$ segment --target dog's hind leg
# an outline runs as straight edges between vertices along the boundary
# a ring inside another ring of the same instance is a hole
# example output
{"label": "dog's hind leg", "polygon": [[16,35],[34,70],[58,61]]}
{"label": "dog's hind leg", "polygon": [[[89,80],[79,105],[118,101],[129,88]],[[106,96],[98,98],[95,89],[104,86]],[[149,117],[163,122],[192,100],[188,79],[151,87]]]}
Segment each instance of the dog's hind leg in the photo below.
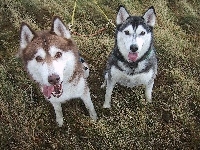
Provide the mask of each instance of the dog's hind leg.
{"label": "dog's hind leg", "polygon": [[103,108],[110,108],[111,107],[111,103],[110,105],[111,101],[111,97],[113,89],[115,85],[115,84],[116,83],[111,80],[107,79],[106,93],[105,96],[105,101],[103,105]]}
{"label": "dog's hind leg", "polygon": [[81,98],[83,101],[85,105],[89,112],[91,118],[95,121],[97,120],[97,116],[96,112],[94,108],[94,106],[91,100],[89,89],[87,86],[84,93],[81,97]]}
{"label": "dog's hind leg", "polygon": [[146,99],[148,102],[152,102],[152,87],[153,89],[154,80],[150,81],[145,87],[145,95]]}
{"label": "dog's hind leg", "polygon": [[60,128],[63,124],[63,116],[61,104],[60,102],[56,102],[51,104],[53,105],[55,112],[56,116],[56,120]]}

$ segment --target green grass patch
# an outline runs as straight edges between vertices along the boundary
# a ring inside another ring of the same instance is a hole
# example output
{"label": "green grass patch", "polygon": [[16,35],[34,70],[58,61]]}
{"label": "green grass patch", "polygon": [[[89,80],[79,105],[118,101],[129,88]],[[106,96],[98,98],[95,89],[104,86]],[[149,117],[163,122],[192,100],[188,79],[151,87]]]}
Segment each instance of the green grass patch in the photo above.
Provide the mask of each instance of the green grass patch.
{"label": "green grass patch", "polygon": [[92,100],[96,109],[99,118],[96,123],[90,120],[88,113],[82,101],[79,99],[63,104],[64,123],[63,127],[59,128],[56,123],[53,107],[44,98],[37,87],[28,77],[21,62],[15,56],[18,50],[19,44],[19,35],[20,23],[23,21],[29,24],[35,30],[49,29],[52,17],[56,15],[60,16],[66,24],[71,23],[74,4],[75,1],[57,0],[51,0],[47,1],[35,0],[30,1],[22,0],[4,0],[0,2],[0,26],[1,30],[0,35],[0,132],[0,149],[114,149],[200,149],[200,143],[200,62],[199,23],[200,19],[199,14],[200,4],[198,0],[180,1],[147,1],[145,2],[140,0],[136,1],[119,0],[115,1],[105,0],[99,1],[77,0],[72,30],[82,35],[88,35],[96,33],[99,29],[104,28],[108,22],[101,9],[111,21],[115,24],[116,15],[119,4],[123,4],[133,14],[141,15],[146,9],[152,5],[156,8],[157,20],[155,28],[155,45],[158,57],[158,73],[153,91],[153,103],[150,104],[146,102],[143,87],[131,88],[125,88],[121,86],[116,86],[112,96],[112,106],[110,110],[102,108],[104,100],[105,89],[100,88],[103,81],[103,72],[107,58],[114,45],[114,36],[115,29],[113,25],[109,24],[105,31],[91,37],[86,37],[74,35],[73,36],[82,54],[90,66],[90,72],[89,83]]}

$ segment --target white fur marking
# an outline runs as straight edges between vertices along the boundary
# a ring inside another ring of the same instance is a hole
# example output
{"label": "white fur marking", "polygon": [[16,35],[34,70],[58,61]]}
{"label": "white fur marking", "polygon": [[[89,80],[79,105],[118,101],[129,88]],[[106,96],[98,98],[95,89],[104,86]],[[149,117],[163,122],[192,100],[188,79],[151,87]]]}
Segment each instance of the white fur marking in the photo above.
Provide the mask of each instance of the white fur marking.
{"label": "white fur marking", "polygon": [[[139,50],[138,48],[138,59],[139,59],[144,55],[146,51],[148,51],[151,41],[152,37],[151,39],[151,32],[147,33],[147,31],[143,28],[142,24],[141,26],[140,24],[136,30],[137,36],[138,34],[137,38],[136,39]],[[145,35],[141,35],[141,36],[139,35],[143,30],[145,33]]]}
{"label": "white fur marking", "polygon": [[[120,30],[117,34],[117,38],[118,42],[117,43],[120,50],[120,51],[124,57],[124,58],[128,60],[128,55],[130,51],[130,47],[132,44],[136,44],[136,42],[134,38],[134,31],[132,25],[129,25],[129,26],[125,28],[121,33]],[[123,32],[125,31],[129,31],[130,35],[127,35]]]}
{"label": "white fur marking", "polygon": [[[136,44],[138,47],[137,54],[138,52],[138,59],[140,59],[148,49],[150,45],[151,41],[151,32],[147,33],[147,31],[142,27],[144,26],[140,25],[135,29],[133,29],[132,25],[127,26],[122,32],[119,31],[117,35],[117,39],[118,41],[117,43],[120,50],[120,51],[126,60],[128,60],[128,55],[130,51],[130,46],[134,44]],[[127,35],[123,32],[125,31],[129,31],[129,35]],[[143,30],[145,33],[145,35],[140,35],[140,34]]]}
{"label": "white fur marking", "polygon": [[[62,57],[57,59],[54,58],[54,54],[59,51],[60,53],[61,51],[62,50],[55,48],[57,47],[50,47],[50,52],[49,50],[51,57],[49,62],[49,59],[47,63],[46,58],[46,53],[42,48],[38,49],[38,51],[35,55],[34,59],[29,61],[27,65],[27,67],[28,71],[35,81],[41,84],[42,85],[49,85],[48,80],[48,76],[54,74],[54,73],[60,76],[60,81],[63,81],[63,77],[65,76],[65,78],[69,78],[72,76],[74,69],[75,62],[75,58],[72,52],[68,51],[69,52],[62,52]],[[35,57],[39,56],[43,58],[45,60],[42,62],[37,62],[35,58],[37,58]]]}
{"label": "white fur marking", "polygon": [[47,81],[48,75],[48,71],[47,67],[48,68],[46,63],[42,62],[37,62],[35,58],[38,56],[39,56],[44,59],[45,59],[46,55],[45,51],[41,48],[40,47],[32,60],[28,61],[27,65],[27,69],[32,78],[39,83],[45,85],[43,84],[48,84],[48,79]]}
{"label": "white fur marking", "polygon": [[[55,73],[59,75],[60,77],[61,82],[63,79],[64,71],[66,71],[67,72],[65,78],[67,77],[68,78],[72,76],[75,65],[75,59],[74,55],[71,51],[65,52],[60,49],[59,49],[54,46],[51,46],[49,52],[52,59],[51,64],[49,70],[52,69],[51,71],[53,75],[53,73]],[[62,56],[60,58],[56,59],[55,56],[57,52],[61,52],[62,54]]]}

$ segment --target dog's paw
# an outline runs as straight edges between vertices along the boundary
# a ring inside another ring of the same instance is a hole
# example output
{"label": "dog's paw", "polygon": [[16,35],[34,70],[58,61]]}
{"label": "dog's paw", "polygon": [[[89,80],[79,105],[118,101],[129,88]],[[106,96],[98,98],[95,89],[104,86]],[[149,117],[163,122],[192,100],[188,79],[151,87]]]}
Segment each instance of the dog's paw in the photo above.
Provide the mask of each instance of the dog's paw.
{"label": "dog's paw", "polygon": [[103,83],[100,88],[104,88],[105,86],[105,84]]}
{"label": "dog's paw", "polygon": [[152,99],[147,99],[149,98],[145,99],[150,103],[152,103]]}
{"label": "dog's paw", "polygon": [[146,92],[145,96],[147,101],[150,103],[152,102],[152,98],[151,93]]}
{"label": "dog's paw", "polygon": [[62,127],[63,123],[63,118],[62,117],[60,118],[56,118],[56,120],[58,124],[59,127]]}
{"label": "dog's paw", "polygon": [[94,113],[90,113],[90,116],[92,119],[93,120],[96,122],[98,117],[97,116],[96,112],[92,112]]}
{"label": "dog's paw", "polygon": [[101,88],[104,88],[106,85],[106,81],[105,79],[101,86]]}
{"label": "dog's paw", "polygon": [[106,82],[104,82],[101,86],[100,88],[102,89],[105,88],[106,84]]}
{"label": "dog's paw", "polygon": [[108,103],[104,103],[103,106],[103,108],[110,108],[112,106]]}

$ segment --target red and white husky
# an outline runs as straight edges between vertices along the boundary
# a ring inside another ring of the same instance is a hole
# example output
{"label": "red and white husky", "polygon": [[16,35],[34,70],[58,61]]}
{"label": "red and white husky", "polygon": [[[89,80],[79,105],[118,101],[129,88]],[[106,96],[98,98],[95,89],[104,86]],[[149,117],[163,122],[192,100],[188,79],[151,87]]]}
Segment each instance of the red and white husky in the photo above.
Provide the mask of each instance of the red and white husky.
{"label": "red and white husky", "polygon": [[96,112],[92,103],[89,90],[86,79],[89,74],[89,70],[87,64],[83,62],[79,55],[78,49],[72,38],[68,29],[64,24],[58,16],[53,18],[52,26],[50,31],[44,31],[36,32],[31,29],[26,23],[22,23],[21,27],[20,38],[20,49],[18,55],[23,60],[24,64],[26,70],[30,76],[39,86],[43,94],[48,101],[50,101],[54,108],[56,116],[56,120],[59,126],[63,126],[63,116],[61,104],[62,103],[73,98],[81,98],[89,111],[90,117],[94,120],[98,119],[97,118]]}

